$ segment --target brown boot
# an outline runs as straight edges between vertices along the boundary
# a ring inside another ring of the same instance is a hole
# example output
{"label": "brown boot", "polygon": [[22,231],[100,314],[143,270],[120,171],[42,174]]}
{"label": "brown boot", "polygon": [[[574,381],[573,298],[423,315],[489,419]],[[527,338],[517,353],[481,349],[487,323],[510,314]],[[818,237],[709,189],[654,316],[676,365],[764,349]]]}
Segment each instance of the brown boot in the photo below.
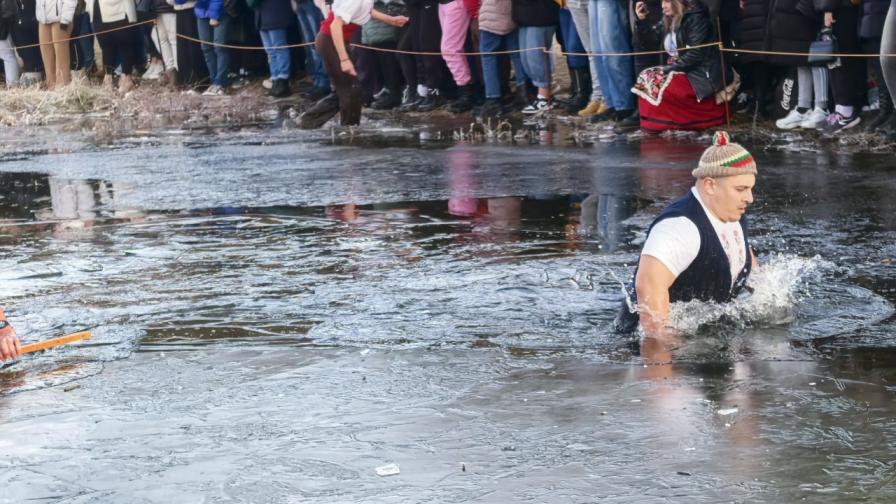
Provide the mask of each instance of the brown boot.
{"label": "brown boot", "polygon": [[180,84],[179,77],[177,69],[173,68],[170,68],[165,71],[165,76],[167,81],[167,85],[174,89],[178,88]]}

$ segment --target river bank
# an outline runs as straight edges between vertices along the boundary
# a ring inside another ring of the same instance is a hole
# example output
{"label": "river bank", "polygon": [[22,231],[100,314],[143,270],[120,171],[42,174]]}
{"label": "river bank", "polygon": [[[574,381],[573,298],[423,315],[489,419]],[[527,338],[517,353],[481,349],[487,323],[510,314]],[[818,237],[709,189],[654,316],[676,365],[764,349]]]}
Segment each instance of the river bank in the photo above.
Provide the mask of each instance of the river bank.
{"label": "river bank", "polygon": [[[320,139],[329,136],[340,141],[379,134],[384,129],[402,128],[421,133],[421,141],[465,141],[470,142],[591,144],[597,142],[635,142],[656,136],[641,132],[615,133],[610,123],[591,124],[579,117],[557,110],[533,117],[514,112],[497,118],[476,118],[473,113],[453,114],[443,109],[428,113],[404,113],[364,109],[361,126],[342,128],[334,119],[318,131],[303,131],[298,128],[298,116],[313,104],[296,93],[289,98],[271,99],[258,81],[252,81],[223,97],[205,97],[195,90],[172,90],[153,83],[145,84],[123,96],[81,78],[61,91],[48,92],[35,86],[5,90],[0,96],[0,123],[6,127],[0,138],[0,155],[10,156],[22,151],[63,151],[82,141],[92,145],[110,144],[128,138],[154,135],[166,131],[232,130],[246,128],[295,130],[296,138]],[[896,152],[896,142],[881,135],[865,133],[859,127],[833,138],[827,138],[814,131],[777,131],[772,121],[757,119],[748,114],[735,114],[728,129],[737,140],[768,150],[812,151],[821,147],[842,152]],[[659,137],[702,143],[712,132],[667,132]],[[44,142],[28,142],[32,139],[52,137],[54,131],[63,134],[69,145],[55,145]]]}

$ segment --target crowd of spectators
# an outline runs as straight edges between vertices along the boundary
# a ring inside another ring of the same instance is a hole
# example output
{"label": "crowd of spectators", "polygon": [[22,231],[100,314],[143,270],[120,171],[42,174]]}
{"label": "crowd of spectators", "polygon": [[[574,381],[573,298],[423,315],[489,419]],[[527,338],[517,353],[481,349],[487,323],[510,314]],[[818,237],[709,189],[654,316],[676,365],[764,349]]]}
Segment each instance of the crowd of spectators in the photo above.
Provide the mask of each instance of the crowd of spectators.
{"label": "crowd of spectators", "polygon": [[[40,83],[52,91],[68,85],[75,70],[125,94],[141,81],[156,80],[167,86],[199,86],[205,96],[221,96],[248,82],[247,76],[262,75],[269,94],[280,99],[297,93],[290,83],[305,77],[301,95],[314,101],[303,122],[313,128],[339,112],[342,124],[358,124],[361,108],[426,112],[443,107],[452,113],[496,116],[515,111],[533,115],[552,110],[578,115],[593,123],[606,123],[619,131],[712,128],[745,111],[775,119],[778,129],[817,129],[834,136],[865,122],[860,129],[896,134],[896,118],[890,89],[896,88],[896,49],[896,0],[332,0],[0,0],[0,51],[6,86]],[[873,57],[842,57],[810,65],[807,55],[818,40],[834,40],[837,52]],[[569,88],[568,94],[554,95],[555,90]],[[556,83],[558,72],[569,77]]]}

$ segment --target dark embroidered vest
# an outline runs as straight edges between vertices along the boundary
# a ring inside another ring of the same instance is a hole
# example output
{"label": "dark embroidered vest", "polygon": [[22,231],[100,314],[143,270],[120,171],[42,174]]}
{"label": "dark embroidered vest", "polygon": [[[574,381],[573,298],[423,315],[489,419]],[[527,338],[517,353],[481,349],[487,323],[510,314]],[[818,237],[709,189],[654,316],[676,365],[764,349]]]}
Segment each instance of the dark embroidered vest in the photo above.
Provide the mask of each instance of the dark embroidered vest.
{"label": "dark embroidered vest", "polygon": [[[741,218],[740,223],[743,230],[743,236],[747,259],[735,282],[732,286],[729,260],[710,221],[698,199],[689,190],[688,194],[676,200],[664,209],[651,225],[648,234],[657,223],[669,218],[684,217],[692,221],[697,227],[700,237],[700,247],[696,258],[676,279],[669,290],[670,302],[684,302],[696,299],[703,301],[727,302],[738,295],[743,288],[751,270],[751,255],[747,233],[746,216]],[[627,303],[623,302],[622,311],[616,319],[616,330],[622,332],[632,332],[638,327],[638,314],[629,312]],[[633,279],[626,292],[633,306],[637,302],[634,279],[637,275],[637,267]]]}

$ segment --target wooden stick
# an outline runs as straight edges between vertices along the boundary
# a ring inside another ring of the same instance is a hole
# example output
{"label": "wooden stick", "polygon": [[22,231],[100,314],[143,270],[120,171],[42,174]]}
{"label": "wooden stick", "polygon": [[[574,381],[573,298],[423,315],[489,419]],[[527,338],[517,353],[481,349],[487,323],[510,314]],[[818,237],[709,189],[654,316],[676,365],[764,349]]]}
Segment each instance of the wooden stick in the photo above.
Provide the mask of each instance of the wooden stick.
{"label": "wooden stick", "polygon": [[21,346],[21,353],[24,354],[38,351],[63,345],[82,340],[90,339],[92,335],[90,331],[83,331],[39,342],[29,344]]}

